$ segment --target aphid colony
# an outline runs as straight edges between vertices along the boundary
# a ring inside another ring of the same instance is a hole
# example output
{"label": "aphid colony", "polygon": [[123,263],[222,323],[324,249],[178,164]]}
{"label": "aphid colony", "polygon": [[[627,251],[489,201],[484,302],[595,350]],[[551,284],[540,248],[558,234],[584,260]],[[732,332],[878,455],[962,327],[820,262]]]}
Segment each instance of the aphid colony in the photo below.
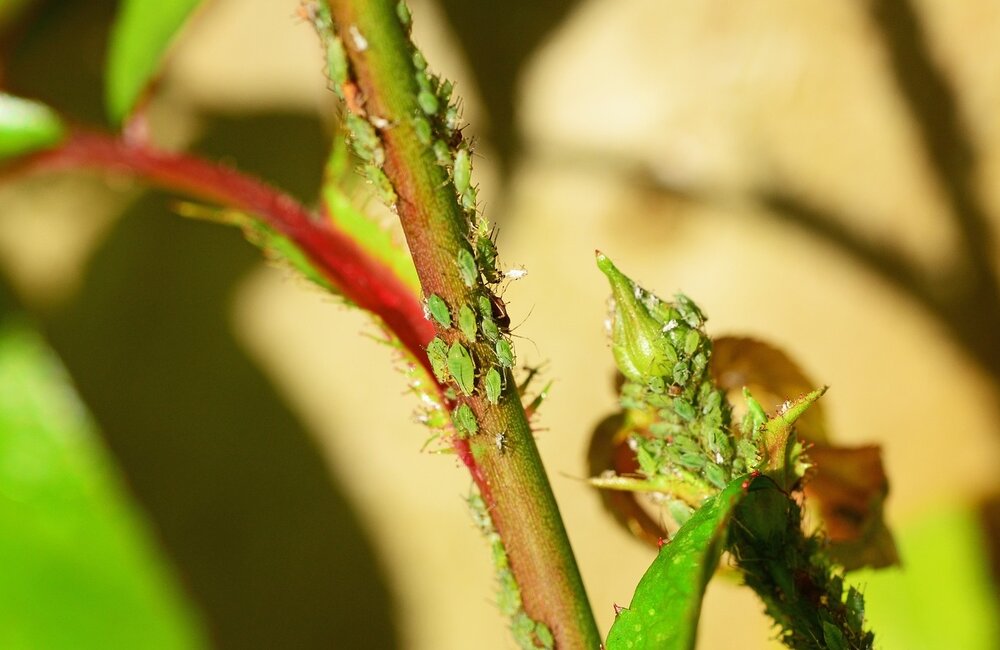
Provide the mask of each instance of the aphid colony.
{"label": "aphid colony", "polygon": [[474,492],[467,498],[471,513],[475,523],[491,546],[494,567],[497,579],[497,604],[502,613],[510,618],[512,632],[519,647],[546,650],[554,648],[554,638],[548,627],[542,622],[533,620],[524,612],[520,588],[510,568],[507,553],[500,536],[495,529],[486,504],[478,493]]}
{"label": "aphid colony", "polygon": [[598,265],[611,283],[614,301],[610,322],[613,352],[618,366],[626,380],[621,389],[621,400],[629,427],[636,431],[629,439],[641,471],[649,480],[666,477],[711,489],[723,489],[732,478],[754,469],[759,461],[760,430],[768,418],[750,397],[747,421],[735,432],[730,426],[730,407],[722,392],[715,384],[708,370],[712,344],[703,329],[705,317],[696,305],[684,295],[678,294],[674,302],[666,302],[641,288],[616,268],[607,257],[598,254]]}
{"label": "aphid colony", "polygon": [[[473,150],[460,129],[461,110],[458,104],[452,102],[453,84],[429,72],[426,60],[414,47],[412,53],[417,108],[410,124],[418,141],[430,150],[436,163],[447,171],[458,205],[464,215],[468,247],[462,247],[455,256],[456,270],[464,285],[475,295],[474,304],[449,305],[440,295],[428,295],[424,303],[425,315],[443,330],[457,329],[450,345],[438,336],[428,344],[427,354],[438,382],[463,395],[482,394],[492,405],[500,402],[508,371],[516,363],[513,349],[508,338],[510,323],[503,301],[495,295],[492,288],[506,278],[516,279],[525,275],[522,268],[505,275],[497,267],[497,251],[489,223],[477,210],[477,186],[472,183]],[[365,100],[353,77],[345,46],[359,53],[370,48],[365,35],[352,25],[342,39],[336,35],[327,3],[305,0],[300,15],[314,25],[326,52],[326,68],[333,89],[347,107],[344,121],[354,153],[362,163],[363,173],[381,199],[394,210],[398,198],[392,183],[382,170],[386,158],[379,132],[398,126],[366,109]],[[457,432],[462,437],[474,435],[480,429],[471,408],[460,404],[451,415]],[[477,342],[488,344],[491,358],[478,364],[469,346]],[[401,0],[396,7],[397,17],[407,33],[411,26],[411,16],[405,2]],[[427,414],[440,420],[440,412]]]}

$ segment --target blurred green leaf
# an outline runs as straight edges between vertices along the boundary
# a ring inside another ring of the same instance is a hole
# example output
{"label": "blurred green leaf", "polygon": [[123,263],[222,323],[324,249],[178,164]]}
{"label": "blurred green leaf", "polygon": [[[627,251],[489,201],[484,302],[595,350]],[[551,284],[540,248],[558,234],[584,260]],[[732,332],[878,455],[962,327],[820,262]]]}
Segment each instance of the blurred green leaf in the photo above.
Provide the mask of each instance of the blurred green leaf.
{"label": "blurred green leaf", "polygon": [[200,648],[206,645],[192,615],[157,552],[153,539],[123,492],[124,487],[104,455],[85,412],[64,373],[40,337],[27,326],[0,320],[0,568],[0,646],[6,650],[139,648],[150,649]]}
{"label": "blurred green leaf", "polygon": [[200,0],[122,0],[111,32],[106,71],[106,100],[112,120],[116,123],[123,121],[135,107],[146,88],[159,70],[164,55],[176,35]]}
{"label": "blurred green leaf", "polygon": [[735,507],[745,493],[741,487],[745,477],[740,477],[728,485],[725,490],[705,502],[681,528],[668,544],[663,545],[657,557],[638,583],[629,608],[620,612],[607,637],[607,650],[631,649],[636,650],[646,649],[677,650],[694,648],[702,600],[707,585],[715,570],[724,547],[727,529]]}
{"label": "blurred green leaf", "polygon": [[960,648],[964,650],[993,650],[1000,647],[1000,620],[996,587],[991,578],[983,532],[973,508],[952,508],[934,512],[909,525],[898,528],[897,539],[902,566],[878,571],[868,571],[851,574],[851,583],[865,592],[867,617],[881,648]]}
{"label": "blurred green leaf", "polygon": [[56,113],[43,104],[0,92],[0,160],[28,153],[54,145],[63,137],[65,130],[62,122]]}

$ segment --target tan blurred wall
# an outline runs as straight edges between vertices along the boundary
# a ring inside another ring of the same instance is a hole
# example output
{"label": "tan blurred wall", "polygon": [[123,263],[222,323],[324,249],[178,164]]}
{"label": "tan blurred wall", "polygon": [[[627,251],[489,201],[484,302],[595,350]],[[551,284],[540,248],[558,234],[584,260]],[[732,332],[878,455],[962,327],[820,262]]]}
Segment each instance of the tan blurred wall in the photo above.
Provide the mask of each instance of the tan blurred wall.
{"label": "tan blurred wall", "polygon": [[[613,366],[602,329],[607,291],[591,260],[598,246],[644,284],[667,295],[681,289],[704,306],[712,334],[749,333],[786,348],[819,381],[833,386],[825,401],[837,441],[882,443],[892,487],[887,518],[898,524],[936,503],[970,499],[996,486],[999,436],[995,388],[919,305],[830,244],[776,221],[746,195],[775,186],[830,206],[869,241],[894,247],[930,268],[954,254],[956,238],[942,199],[860,3],[797,1],[590,0],[582,2],[525,69],[518,103],[527,152],[514,166],[506,187],[498,187],[487,141],[475,163],[490,218],[509,222],[500,236],[501,261],[530,271],[505,294],[511,308],[521,362],[544,363],[555,387],[543,410],[538,437],[603,630],[613,619],[612,603],[625,603],[652,554],[611,525],[593,494],[582,483],[587,436],[595,423],[615,407],[610,381]],[[347,484],[400,595],[402,633],[406,648],[431,649],[514,647],[493,604],[487,552],[461,503],[470,482],[452,457],[417,453],[427,434],[411,417],[413,407],[386,349],[357,333],[371,331],[365,320],[273,269],[261,268],[233,295],[233,329],[319,439],[333,471]],[[186,112],[190,107],[330,109],[312,33],[294,17],[296,1],[217,0],[183,42],[169,72],[166,101]],[[1000,214],[1000,59],[989,54],[1000,35],[1000,10],[992,2],[919,2],[935,53],[955,84],[982,163],[979,185],[994,214]],[[9,214],[0,220],[1,261],[24,293],[41,303],[68,292],[101,229],[92,224],[24,233]],[[701,648],[768,647],[767,626],[751,593],[713,583],[703,619]],[[438,9],[427,2],[412,2],[418,37],[434,67],[458,79],[470,122],[489,119]],[[193,121],[173,126],[178,142],[198,130]],[[647,181],[636,183],[633,165],[641,165]]]}

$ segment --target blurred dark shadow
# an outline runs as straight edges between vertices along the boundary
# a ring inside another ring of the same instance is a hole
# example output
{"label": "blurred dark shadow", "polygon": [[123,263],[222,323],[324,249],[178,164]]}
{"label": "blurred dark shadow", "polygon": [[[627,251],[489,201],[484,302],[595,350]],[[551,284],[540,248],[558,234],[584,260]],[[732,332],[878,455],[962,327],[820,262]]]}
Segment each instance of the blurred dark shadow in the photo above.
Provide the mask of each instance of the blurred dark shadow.
{"label": "blurred dark shadow", "polygon": [[976,179],[979,163],[972,137],[962,118],[959,99],[946,74],[936,62],[917,8],[910,0],[870,0],[870,16],[873,24],[879,31],[898,90],[913,118],[928,160],[936,174],[938,182],[949,202],[962,247],[960,254],[943,278],[941,309],[964,345],[973,352],[995,377],[1000,377],[1000,291],[993,264],[994,247],[989,215],[976,188]]}
{"label": "blurred dark shadow", "polygon": [[440,0],[450,22],[454,36],[460,41],[475,75],[477,83],[489,115],[489,128],[488,137],[498,155],[501,170],[508,169],[513,156],[519,149],[514,115],[517,96],[516,87],[523,65],[552,29],[558,26],[576,4],[578,0],[517,0],[510,2],[455,0]]}
{"label": "blurred dark shadow", "polygon": [[[342,490],[329,475],[316,444],[233,340],[229,315],[234,285],[260,262],[260,255],[235,229],[185,220],[170,212],[170,198],[150,195],[135,204],[95,254],[80,293],[70,305],[46,318],[46,330],[100,426],[109,447],[200,609],[215,644],[224,648],[396,647],[392,598],[368,540]],[[241,167],[272,179],[301,196],[314,194],[322,161],[323,136],[316,122],[296,117],[262,117],[221,122],[199,149],[233,157]]]}
{"label": "blurred dark shadow", "polygon": [[8,34],[4,34],[5,41],[0,48],[5,57],[3,75],[4,88],[12,93],[39,99],[55,107],[73,120],[93,125],[105,125],[106,115],[103,100],[104,88],[103,71],[108,33],[116,3],[105,0],[34,0]]}
{"label": "blurred dark shadow", "polygon": [[[317,446],[258,369],[233,340],[229,310],[234,286],[262,257],[236,230],[184,220],[169,210],[170,200],[161,195],[148,195],[132,206],[94,255],[80,291],[71,304],[44,317],[43,326],[100,427],[109,448],[195,602],[214,644],[224,648],[396,648],[393,599],[367,537],[338,483],[330,476]],[[41,99],[94,126],[104,123],[102,68],[114,3],[101,0],[50,0],[36,3],[10,39],[17,41],[4,68],[4,81],[9,90]],[[217,121],[198,150],[227,159],[310,201],[316,195],[327,138],[313,120],[288,116]]]}

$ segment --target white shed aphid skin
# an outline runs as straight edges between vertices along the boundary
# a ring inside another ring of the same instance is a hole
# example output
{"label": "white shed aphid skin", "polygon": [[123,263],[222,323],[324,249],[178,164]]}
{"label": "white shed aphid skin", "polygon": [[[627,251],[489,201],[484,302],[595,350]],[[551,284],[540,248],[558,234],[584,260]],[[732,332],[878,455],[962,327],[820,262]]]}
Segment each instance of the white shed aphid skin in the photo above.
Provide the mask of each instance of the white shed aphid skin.
{"label": "white shed aphid skin", "polygon": [[525,277],[529,273],[523,266],[521,267],[509,269],[503,273],[505,278],[510,280],[515,281],[519,280]]}
{"label": "white shed aphid skin", "polygon": [[505,452],[506,446],[506,433],[502,431],[496,434],[494,440],[497,450],[501,454]]}
{"label": "white shed aphid skin", "polygon": [[368,40],[361,34],[356,25],[351,25],[348,30],[355,50],[362,53],[368,49]]}

